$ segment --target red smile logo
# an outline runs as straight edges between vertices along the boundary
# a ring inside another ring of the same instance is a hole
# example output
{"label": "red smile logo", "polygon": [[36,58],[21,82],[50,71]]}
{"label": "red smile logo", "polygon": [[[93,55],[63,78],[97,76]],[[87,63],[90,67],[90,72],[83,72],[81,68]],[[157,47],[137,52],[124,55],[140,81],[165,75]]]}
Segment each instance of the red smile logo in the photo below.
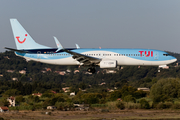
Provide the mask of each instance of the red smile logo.
{"label": "red smile logo", "polygon": [[[17,36],[16,39],[17,37],[18,42],[22,44],[23,43],[27,40],[26,39],[25,37],[23,41],[20,41],[19,38],[21,37]],[[27,37],[27,34],[24,35]]]}

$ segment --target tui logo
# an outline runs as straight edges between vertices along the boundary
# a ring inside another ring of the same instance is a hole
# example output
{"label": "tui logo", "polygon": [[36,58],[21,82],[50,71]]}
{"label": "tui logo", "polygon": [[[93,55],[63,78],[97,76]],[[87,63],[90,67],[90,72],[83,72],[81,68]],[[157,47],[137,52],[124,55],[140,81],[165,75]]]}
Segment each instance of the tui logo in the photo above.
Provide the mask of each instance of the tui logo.
{"label": "tui logo", "polygon": [[[16,37],[18,42],[22,44],[23,43],[27,40],[26,39],[25,37],[23,41],[20,41],[19,38],[21,37],[18,36]],[[24,35],[27,37],[27,34]]]}
{"label": "tui logo", "polygon": [[153,57],[153,51],[139,51],[142,58],[143,53],[144,53],[146,57],[151,57],[149,56]]}

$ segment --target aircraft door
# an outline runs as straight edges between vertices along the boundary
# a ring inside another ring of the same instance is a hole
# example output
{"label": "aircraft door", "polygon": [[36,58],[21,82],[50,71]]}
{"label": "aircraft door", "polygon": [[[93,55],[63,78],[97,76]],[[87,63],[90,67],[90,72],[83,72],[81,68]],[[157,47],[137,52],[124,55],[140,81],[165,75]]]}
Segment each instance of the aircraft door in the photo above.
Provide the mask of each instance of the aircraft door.
{"label": "aircraft door", "polygon": [[101,59],[105,57],[104,54],[106,53],[101,53],[99,57],[100,59],[101,57]]}
{"label": "aircraft door", "polygon": [[37,54],[37,59],[41,59],[41,51],[38,51]]}
{"label": "aircraft door", "polygon": [[159,56],[158,52],[154,52],[154,59],[157,60],[158,60]]}

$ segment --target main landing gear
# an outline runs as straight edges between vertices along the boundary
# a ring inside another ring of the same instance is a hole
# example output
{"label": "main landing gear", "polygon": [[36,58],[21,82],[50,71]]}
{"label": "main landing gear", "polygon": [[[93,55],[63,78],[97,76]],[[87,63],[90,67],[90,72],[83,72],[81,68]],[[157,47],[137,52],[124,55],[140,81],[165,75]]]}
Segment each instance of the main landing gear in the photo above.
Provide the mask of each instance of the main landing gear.
{"label": "main landing gear", "polygon": [[89,68],[88,67],[87,71],[93,73],[97,72],[95,71],[97,70],[93,67]]}

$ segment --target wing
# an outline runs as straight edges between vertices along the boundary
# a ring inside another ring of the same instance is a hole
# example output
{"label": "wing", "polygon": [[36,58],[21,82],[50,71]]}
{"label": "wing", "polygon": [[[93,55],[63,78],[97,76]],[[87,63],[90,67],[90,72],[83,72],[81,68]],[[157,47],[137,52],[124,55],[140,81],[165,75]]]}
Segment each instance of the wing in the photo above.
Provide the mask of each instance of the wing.
{"label": "wing", "polygon": [[[63,48],[63,47],[60,43],[56,37],[54,37],[56,44],[58,48],[56,51],[57,52],[60,50],[62,50],[72,55],[73,55],[72,58],[77,60],[77,61],[81,63],[81,65],[93,65],[98,64],[101,60],[101,59],[85,55],[71,51]],[[77,44],[76,43],[76,48],[79,49],[80,49],[79,45]]]}
{"label": "wing", "polygon": [[75,59],[78,61],[83,65],[93,65],[98,64],[101,60],[101,59],[89,56],[78,53],[65,49],[62,50],[74,56],[71,57]]}

